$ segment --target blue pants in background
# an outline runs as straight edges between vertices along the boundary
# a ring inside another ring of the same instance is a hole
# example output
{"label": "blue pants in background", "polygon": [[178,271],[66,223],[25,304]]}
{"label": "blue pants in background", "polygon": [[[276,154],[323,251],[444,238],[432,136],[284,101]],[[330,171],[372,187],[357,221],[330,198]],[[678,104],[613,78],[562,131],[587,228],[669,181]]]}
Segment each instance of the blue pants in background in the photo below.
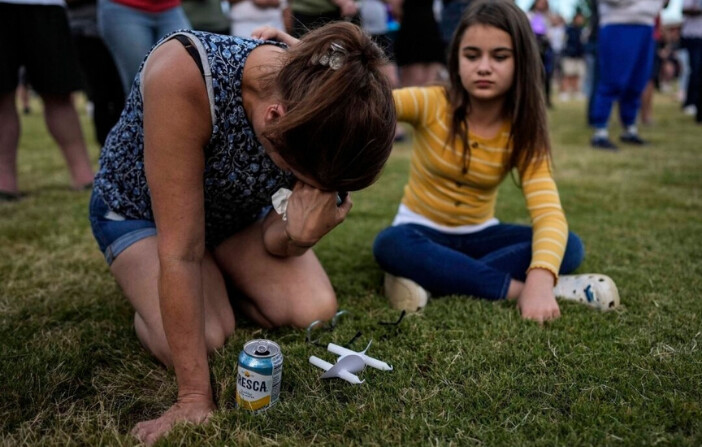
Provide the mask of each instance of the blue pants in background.
{"label": "blue pants in background", "polygon": [[602,27],[599,31],[598,50],[599,77],[592,106],[592,125],[596,128],[607,128],[614,101],[618,101],[621,122],[625,127],[635,124],[641,101],[641,95],[650,77],[653,61],[654,42],[653,37],[653,27],[645,25],[625,25],[615,24]]}
{"label": "blue pants in background", "polygon": [[154,45],[163,37],[173,31],[190,28],[190,24],[181,6],[174,7],[160,12],[145,12],[108,0],[99,0],[97,12],[98,16],[98,29],[103,40],[112,55],[120,76],[125,94],[128,94],[136,74],[143,60]]}
{"label": "blue pants in background", "polygon": [[[375,238],[373,253],[378,263],[383,270],[394,275],[410,279],[435,295],[461,294],[474,296],[490,300],[506,299],[510,279],[524,281],[531,261],[532,227],[510,224],[497,224],[475,233],[465,234],[447,234],[421,225],[405,224],[386,228]],[[559,273],[565,274],[574,271],[581,263],[584,257],[584,247],[579,237],[571,231]]]}

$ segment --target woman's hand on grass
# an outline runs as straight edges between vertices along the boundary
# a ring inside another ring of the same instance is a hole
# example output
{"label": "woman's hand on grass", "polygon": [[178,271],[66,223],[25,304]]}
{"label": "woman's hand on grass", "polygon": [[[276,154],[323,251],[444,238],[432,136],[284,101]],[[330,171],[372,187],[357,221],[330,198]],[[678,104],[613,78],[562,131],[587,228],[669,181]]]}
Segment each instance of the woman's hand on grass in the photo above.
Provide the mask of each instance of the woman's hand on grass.
{"label": "woman's hand on grass", "polygon": [[517,301],[517,306],[520,311],[523,318],[536,321],[540,323],[547,321],[556,319],[560,317],[560,310],[553,291],[554,283],[555,279],[552,273],[544,269],[534,268],[528,274],[522,290]]}
{"label": "woman's hand on grass", "polygon": [[131,433],[141,442],[147,445],[151,445],[169,432],[176,423],[185,422],[196,424],[201,424],[207,422],[215,407],[211,397],[199,396],[187,396],[181,398],[162,415],[158,418],[141,422],[133,428]]}

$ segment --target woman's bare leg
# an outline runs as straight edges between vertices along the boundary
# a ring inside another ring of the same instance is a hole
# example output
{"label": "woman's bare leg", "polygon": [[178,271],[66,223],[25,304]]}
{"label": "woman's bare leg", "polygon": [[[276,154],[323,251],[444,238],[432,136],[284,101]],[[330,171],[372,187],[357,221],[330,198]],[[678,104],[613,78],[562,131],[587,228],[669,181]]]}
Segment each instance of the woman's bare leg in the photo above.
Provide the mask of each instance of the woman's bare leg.
{"label": "woman's bare leg", "polygon": [[[159,263],[157,252],[156,236],[152,236],[139,241],[128,248],[117,257],[111,266],[111,270],[121,288],[135,310],[135,328],[138,336],[143,345],[162,362],[168,366],[172,364],[170,351],[164,332],[159,304],[158,289]],[[209,252],[203,261],[202,276],[205,316],[205,335],[209,352],[223,345],[227,337],[233,333],[235,324],[234,315],[228,297],[223,277]]]}
{"label": "woman's bare leg", "polygon": [[319,319],[324,320],[332,318],[337,309],[336,296],[327,275],[312,250],[298,257],[280,258],[269,254],[264,248],[262,234],[262,222],[259,221],[226,240],[214,250],[214,257],[221,270],[244,297],[237,303],[246,314],[257,323],[265,327],[289,326],[306,327],[312,322]]}

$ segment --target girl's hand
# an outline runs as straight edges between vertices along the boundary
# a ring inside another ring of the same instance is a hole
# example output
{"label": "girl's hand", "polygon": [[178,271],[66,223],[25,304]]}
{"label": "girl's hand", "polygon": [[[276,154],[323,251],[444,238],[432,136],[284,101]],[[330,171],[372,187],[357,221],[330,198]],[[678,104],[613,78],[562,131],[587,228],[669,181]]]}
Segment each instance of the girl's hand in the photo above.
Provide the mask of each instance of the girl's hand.
{"label": "girl's hand", "polygon": [[336,226],[342,223],[351,208],[352,204],[349,195],[339,207],[336,203],[337,192],[326,192],[299,181],[295,185],[288,202],[286,214],[285,231],[289,239],[300,246],[312,246]]}
{"label": "girl's hand", "polygon": [[553,320],[560,317],[560,310],[555,298],[553,290],[554,284],[554,278],[552,273],[544,269],[535,268],[529,272],[521,293],[517,301],[517,306],[520,311],[523,318],[532,320],[542,323],[545,321]]}
{"label": "girl's hand", "polygon": [[290,47],[292,47],[298,44],[299,40],[284,32],[276,28],[269,26],[265,25],[257,28],[252,31],[251,37],[255,39],[266,40],[273,40],[282,42],[286,44]]}

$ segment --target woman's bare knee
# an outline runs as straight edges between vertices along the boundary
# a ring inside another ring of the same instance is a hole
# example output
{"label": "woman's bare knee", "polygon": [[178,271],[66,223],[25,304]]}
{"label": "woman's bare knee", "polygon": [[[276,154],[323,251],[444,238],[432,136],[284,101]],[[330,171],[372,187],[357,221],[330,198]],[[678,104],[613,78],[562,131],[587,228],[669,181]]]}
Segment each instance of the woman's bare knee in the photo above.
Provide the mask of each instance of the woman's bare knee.
{"label": "woman's bare knee", "polygon": [[332,319],[337,311],[338,307],[336,297],[333,291],[329,291],[326,293],[320,294],[316,294],[315,299],[304,299],[297,305],[292,307],[292,311],[287,324],[299,328],[305,328],[315,321],[320,320],[324,321]]}

